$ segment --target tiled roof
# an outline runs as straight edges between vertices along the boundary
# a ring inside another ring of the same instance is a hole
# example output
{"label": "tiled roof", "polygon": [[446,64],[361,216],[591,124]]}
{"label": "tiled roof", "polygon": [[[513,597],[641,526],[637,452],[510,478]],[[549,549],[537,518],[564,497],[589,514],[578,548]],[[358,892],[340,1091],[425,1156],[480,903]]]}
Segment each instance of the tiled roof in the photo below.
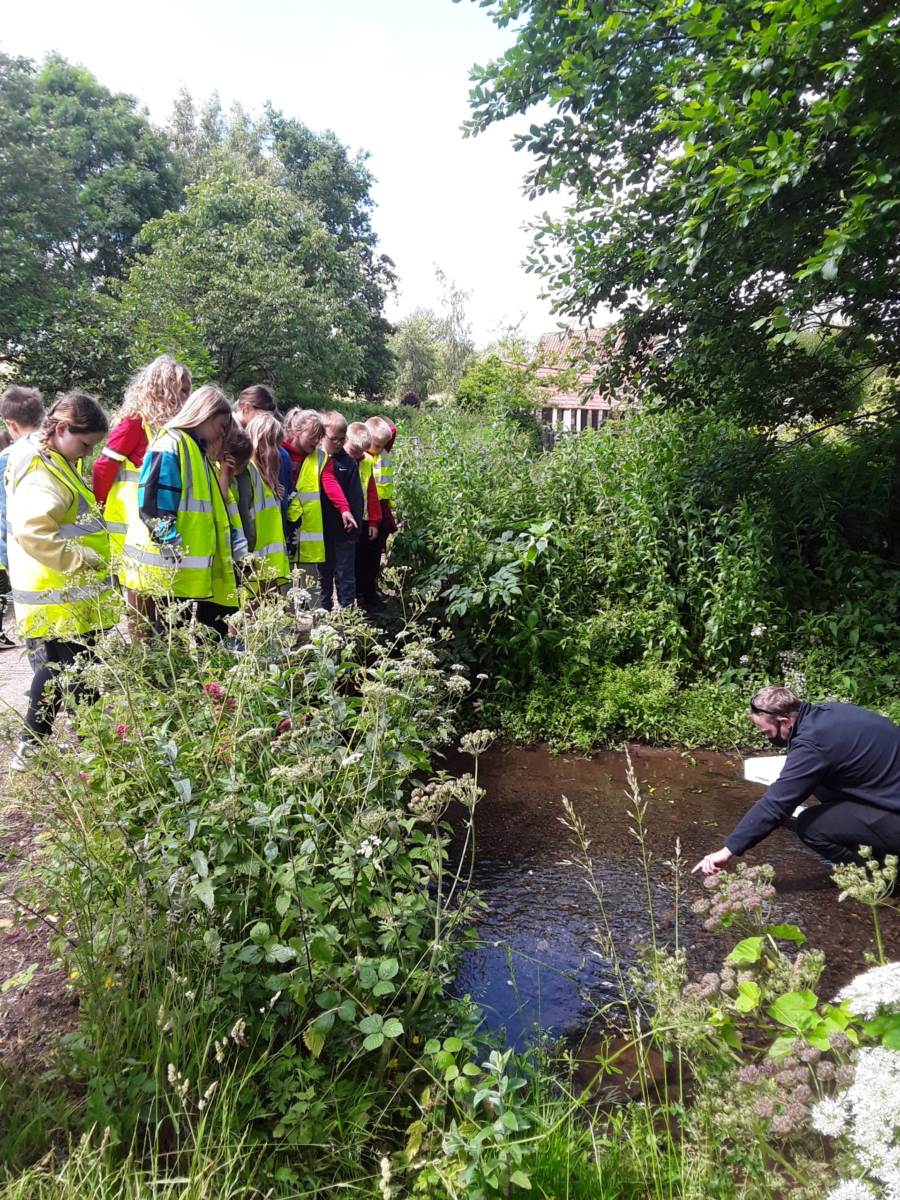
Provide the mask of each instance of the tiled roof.
{"label": "tiled roof", "polygon": [[[573,333],[548,333],[541,335],[531,359],[536,364],[535,375],[541,388],[540,403],[544,407],[612,409],[635,402],[627,388],[613,393],[605,383],[592,387],[595,376],[595,365],[609,358],[609,352],[601,344],[608,331],[601,329],[591,329]],[[554,382],[563,372],[566,376],[558,383]]]}

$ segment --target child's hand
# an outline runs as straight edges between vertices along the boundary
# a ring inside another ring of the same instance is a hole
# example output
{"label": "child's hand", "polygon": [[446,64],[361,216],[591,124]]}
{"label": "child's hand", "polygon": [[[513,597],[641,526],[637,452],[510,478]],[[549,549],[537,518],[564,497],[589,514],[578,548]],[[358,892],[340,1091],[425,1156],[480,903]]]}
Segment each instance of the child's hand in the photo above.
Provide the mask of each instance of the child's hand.
{"label": "child's hand", "polygon": [[368,536],[370,541],[376,539],[378,534],[378,527],[375,525],[369,525]]}
{"label": "child's hand", "polygon": [[348,511],[342,512],[342,518],[344,529],[349,532],[352,529],[358,529],[358,525],[351,513]]}

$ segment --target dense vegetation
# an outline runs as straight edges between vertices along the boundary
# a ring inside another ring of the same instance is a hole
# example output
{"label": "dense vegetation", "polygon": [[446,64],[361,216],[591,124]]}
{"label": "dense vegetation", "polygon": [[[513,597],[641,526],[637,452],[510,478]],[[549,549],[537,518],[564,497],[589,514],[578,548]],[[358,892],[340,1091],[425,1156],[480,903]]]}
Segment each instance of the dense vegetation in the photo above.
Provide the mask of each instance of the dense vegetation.
{"label": "dense vegetation", "polygon": [[845,436],[814,435],[774,441],[709,416],[638,414],[623,424],[562,439],[553,451],[541,452],[537,429],[508,419],[508,397],[494,415],[423,414],[416,422],[419,445],[400,439],[403,529],[394,555],[408,568],[407,585],[431,600],[454,631],[453,655],[487,676],[480,708],[516,738],[548,738],[560,745],[590,746],[631,737],[722,746],[747,740],[746,695],[761,681],[785,681],[805,697],[843,696],[899,715],[897,680],[900,670],[896,465],[899,433],[893,422],[872,423]]}

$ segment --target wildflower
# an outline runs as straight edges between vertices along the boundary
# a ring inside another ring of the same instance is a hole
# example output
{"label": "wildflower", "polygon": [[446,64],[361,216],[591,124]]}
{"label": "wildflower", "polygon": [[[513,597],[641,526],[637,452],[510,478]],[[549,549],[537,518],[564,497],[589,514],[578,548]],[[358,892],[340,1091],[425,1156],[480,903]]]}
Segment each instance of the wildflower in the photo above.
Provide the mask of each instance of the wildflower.
{"label": "wildflower", "polygon": [[277,732],[279,735],[285,732],[291,728],[291,718],[285,718],[278,723]]}
{"label": "wildflower", "polygon": [[108,990],[112,989],[115,985],[115,981],[112,976],[108,976],[105,980],[104,985],[105,989]]}
{"label": "wildflower", "polygon": [[829,1035],[829,1045],[833,1051],[844,1052],[850,1049],[852,1044],[848,1036],[842,1031],[836,1031]]}
{"label": "wildflower", "polygon": [[204,685],[204,691],[211,697],[218,700],[222,698],[224,694],[224,691],[221,684],[214,682],[209,682]]}
{"label": "wildflower", "polygon": [[470,690],[471,686],[468,681],[462,675],[452,675],[446,682],[446,687],[449,692],[453,693],[457,693],[461,695]]}
{"label": "wildflower", "polygon": [[854,1083],[856,1071],[854,1067],[849,1064],[844,1064],[837,1067],[835,1071],[834,1078],[837,1085],[841,1087],[850,1087]]}
{"label": "wildflower", "polygon": [[465,735],[461,740],[460,745],[460,751],[471,754],[476,757],[483,753],[495,738],[496,734],[492,731],[483,729]]}
{"label": "wildflower", "polygon": [[341,769],[359,762],[363,757],[363,752],[360,750],[345,755],[340,764]]}
{"label": "wildflower", "polygon": [[78,777],[88,783],[91,781],[91,774],[81,771],[78,772]]}
{"label": "wildflower", "polygon": [[791,1134],[794,1129],[794,1123],[789,1112],[787,1111],[776,1115],[772,1119],[771,1128],[773,1133],[784,1136]]}
{"label": "wildflower", "polygon": [[195,992],[190,990],[185,992],[185,997],[187,1001],[192,1002],[195,997]]}
{"label": "wildflower", "polygon": [[745,666],[749,665],[750,661],[749,655],[742,655],[739,659],[739,663]]}
{"label": "wildflower", "polygon": [[742,1083],[749,1084],[755,1083],[759,1077],[760,1072],[758,1067],[754,1065],[748,1065],[738,1070],[736,1076],[737,1080]]}
{"label": "wildflower", "polygon": [[846,1122],[846,1110],[844,1101],[836,1097],[829,1097],[824,1098],[816,1103],[811,1110],[811,1123],[813,1128],[822,1135],[832,1137],[839,1135],[844,1129]]}
{"label": "wildflower", "polygon": [[824,1082],[833,1077],[835,1070],[835,1064],[827,1060],[818,1063],[815,1068],[815,1072],[816,1076],[819,1080]]}
{"label": "wildflower", "polygon": [[484,673],[480,673],[475,676],[478,681],[483,681],[488,679],[490,677]]}
{"label": "wildflower", "polygon": [[826,1200],[873,1200],[873,1192],[860,1180],[852,1180],[848,1181],[841,1181],[838,1187],[828,1193]]}
{"label": "wildflower", "polygon": [[376,835],[372,834],[363,840],[360,844],[358,851],[360,855],[367,859],[371,859],[375,849],[383,844],[381,839]]}
{"label": "wildflower", "polygon": [[810,1064],[815,1064],[821,1059],[821,1052],[817,1047],[808,1046],[801,1052],[800,1056],[803,1062]]}
{"label": "wildflower", "polygon": [[201,1098],[198,1102],[198,1109],[201,1110],[205,1108],[208,1102],[218,1087],[218,1081],[213,1081],[206,1090]]}
{"label": "wildflower", "polygon": [[124,724],[120,724],[116,726],[115,734],[116,740],[121,741],[119,742],[126,740],[130,727],[129,725]]}
{"label": "wildflower", "polygon": [[763,636],[767,630],[767,626],[763,624],[755,624],[750,631],[752,637],[757,638]]}
{"label": "wildflower", "polygon": [[215,1058],[217,1062],[221,1063],[225,1057],[224,1052],[226,1044],[226,1040],[220,1041],[217,1038],[214,1043],[215,1047]]}
{"label": "wildflower", "polygon": [[393,1190],[390,1183],[392,1174],[390,1161],[387,1156],[382,1156],[380,1166],[380,1173],[379,1188],[383,1200],[391,1200]]}
{"label": "wildflower", "polygon": [[836,865],[833,870],[832,878],[842,890],[838,901],[842,901],[849,896],[865,904],[872,906],[877,905],[890,894],[897,879],[899,858],[895,855],[886,855],[883,866],[873,857],[871,847],[861,846],[859,852],[864,861],[863,867],[853,863]]}
{"label": "wildflower", "polygon": [[892,1013],[900,1011],[900,961],[876,967],[859,975],[840,991],[835,999],[836,1003],[845,1002],[851,1012],[868,1020],[874,1019],[879,1012]]}
{"label": "wildflower", "polygon": [[167,1070],[167,1077],[170,1084],[174,1085],[180,1077],[173,1063],[169,1062]]}
{"label": "wildflower", "polygon": [[75,970],[70,973],[69,978],[75,981],[79,977],[80,973],[78,970]]}
{"label": "wildflower", "polygon": [[774,1104],[772,1100],[767,1098],[763,1098],[756,1102],[754,1109],[755,1114],[759,1117],[765,1119],[771,1118],[774,1114]]}
{"label": "wildflower", "polygon": [[800,1084],[796,1086],[791,1094],[791,1099],[796,1103],[800,1105],[808,1104],[812,1096],[810,1088],[805,1084]]}
{"label": "wildflower", "polygon": [[246,1047],[248,1044],[244,1036],[246,1028],[246,1020],[240,1017],[235,1023],[230,1033],[230,1037],[239,1045]]}

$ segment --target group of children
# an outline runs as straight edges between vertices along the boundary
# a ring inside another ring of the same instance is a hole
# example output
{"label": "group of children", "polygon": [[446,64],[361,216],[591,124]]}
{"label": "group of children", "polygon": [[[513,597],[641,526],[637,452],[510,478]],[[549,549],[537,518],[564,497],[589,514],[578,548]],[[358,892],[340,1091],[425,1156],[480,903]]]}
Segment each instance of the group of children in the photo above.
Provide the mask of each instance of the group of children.
{"label": "group of children", "polygon": [[[383,416],[348,425],[341,413],[292,409],[282,423],[275,395],[265,384],[244,389],[235,404],[213,384],[193,389],[190,371],[166,354],[136,373],[111,433],[104,410],[91,396],[73,391],[45,410],[38,390],[12,385],[0,396],[0,414],[13,442],[0,453],[0,558],[33,671],[24,735],[10,766],[25,770],[39,742],[49,734],[62,699],[60,672],[118,619],[117,589],[124,593],[132,635],[148,640],[165,620],[196,620],[222,638],[229,634],[229,619],[242,606],[252,607],[263,592],[288,590],[293,572],[316,572],[320,607],[357,605],[370,615],[382,610],[387,598],[377,589],[382,553],[395,525],[391,508],[393,484],[390,456],[397,429]],[[106,440],[94,463],[91,491],[78,468]],[[16,644],[0,632],[0,649]]]}

